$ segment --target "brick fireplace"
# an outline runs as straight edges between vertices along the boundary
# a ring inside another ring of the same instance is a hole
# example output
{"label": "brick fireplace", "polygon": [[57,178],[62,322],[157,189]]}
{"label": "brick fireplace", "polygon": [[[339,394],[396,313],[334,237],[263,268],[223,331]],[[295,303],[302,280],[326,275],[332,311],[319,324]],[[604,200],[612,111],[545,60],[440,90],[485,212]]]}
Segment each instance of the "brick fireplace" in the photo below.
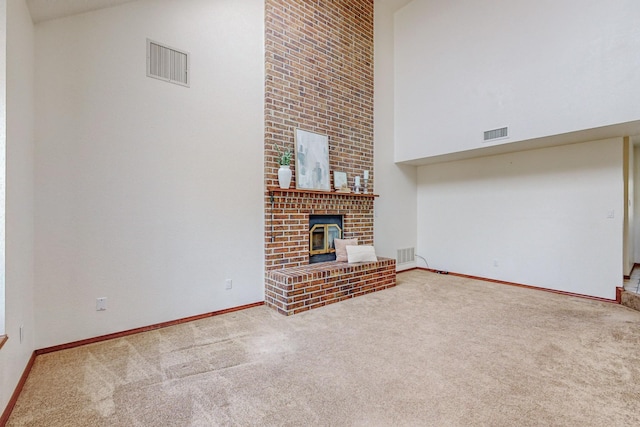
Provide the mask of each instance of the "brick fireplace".
{"label": "brick fireplace", "polygon": [[[373,245],[373,210],[374,196],[347,194],[302,191],[292,190],[288,191],[272,188],[270,192],[269,203],[266,209],[266,251],[265,268],[269,270],[273,269],[297,267],[309,264],[309,215],[341,215],[343,220],[343,239],[358,238],[359,244]],[[271,204],[271,194],[274,200]]]}
{"label": "brick fireplace", "polygon": [[[318,192],[295,189],[295,158],[291,165],[294,177],[291,190],[278,190],[274,143],[294,151],[294,133],[297,128],[328,136],[330,170],[347,172],[349,187],[353,186],[355,177],[369,171],[368,190],[373,191],[375,178],[373,151],[373,0],[304,1],[290,0],[265,0],[265,240],[266,303],[289,315],[316,303],[307,302],[301,307],[298,302],[300,289],[284,284],[282,289],[274,290],[274,280],[295,281],[297,277],[284,277],[285,270],[295,271],[301,276],[309,266],[309,215],[341,215],[343,219],[343,238],[358,238],[360,244],[372,245],[374,237],[373,220],[374,194],[341,194],[333,192]],[[326,296],[326,289],[304,288],[317,293],[318,300],[332,302],[348,295],[360,294],[377,288],[374,268],[370,272],[359,271],[362,281],[349,280],[340,285],[339,296]],[[395,283],[395,262],[381,261],[386,269],[384,287]],[[322,267],[315,267],[310,277],[323,277]],[[388,277],[391,263],[393,268],[393,281]],[[270,272],[283,273],[278,280]],[[348,276],[354,272],[343,270],[339,273]],[[286,309],[280,302],[292,304]]]}
{"label": "brick fireplace", "polygon": [[270,188],[266,222],[265,303],[287,316],[314,308],[395,286],[395,260],[380,258],[378,262],[362,265],[339,262],[325,262],[310,264],[309,219],[310,215],[342,215],[343,238],[357,238],[360,244],[373,245],[373,205],[376,195],[330,193]]}

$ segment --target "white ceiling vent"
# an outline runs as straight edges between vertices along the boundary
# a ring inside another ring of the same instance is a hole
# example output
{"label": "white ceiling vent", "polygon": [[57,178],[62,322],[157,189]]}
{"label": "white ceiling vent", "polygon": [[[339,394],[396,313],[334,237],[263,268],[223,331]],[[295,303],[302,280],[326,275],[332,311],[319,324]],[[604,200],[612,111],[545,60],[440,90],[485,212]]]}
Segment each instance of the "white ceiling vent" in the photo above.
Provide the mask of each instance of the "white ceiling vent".
{"label": "white ceiling vent", "polygon": [[497,129],[489,130],[484,132],[484,137],[483,142],[492,141],[500,139],[508,138],[508,127],[503,127]]}
{"label": "white ceiling vent", "polygon": [[189,66],[190,62],[189,53],[166,46],[151,40],[147,39],[147,76],[159,79],[184,86],[189,87]]}

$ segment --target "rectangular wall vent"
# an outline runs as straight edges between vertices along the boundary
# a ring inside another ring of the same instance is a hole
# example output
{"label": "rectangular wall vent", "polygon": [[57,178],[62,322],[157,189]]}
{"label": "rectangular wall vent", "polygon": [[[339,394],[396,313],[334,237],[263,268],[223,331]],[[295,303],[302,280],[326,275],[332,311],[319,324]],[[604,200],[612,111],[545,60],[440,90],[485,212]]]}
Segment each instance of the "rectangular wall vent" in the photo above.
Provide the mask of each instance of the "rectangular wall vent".
{"label": "rectangular wall vent", "polygon": [[398,249],[397,252],[397,263],[399,264],[403,264],[411,262],[414,262],[415,258],[415,249],[413,248],[406,248],[404,249]]}
{"label": "rectangular wall vent", "polygon": [[189,64],[190,62],[189,53],[163,45],[154,41],[147,39],[147,76],[188,87],[189,87]]}
{"label": "rectangular wall vent", "polygon": [[487,131],[484,132],[484,137],[483,141],[491,141],[499,139],[508,138],[508,127],[502,127],[504,128],[495,129]]}

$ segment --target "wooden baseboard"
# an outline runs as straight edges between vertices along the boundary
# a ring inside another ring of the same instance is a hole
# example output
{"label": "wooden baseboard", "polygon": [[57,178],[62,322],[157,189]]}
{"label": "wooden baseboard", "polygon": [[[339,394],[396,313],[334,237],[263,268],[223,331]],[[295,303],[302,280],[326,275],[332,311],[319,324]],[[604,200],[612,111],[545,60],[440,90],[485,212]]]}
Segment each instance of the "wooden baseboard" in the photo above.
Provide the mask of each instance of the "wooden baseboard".
{"label": "wooden baseboard", "polygon": [[0,349],[2,348],[5,343],[8,339],[8,336],[6,335],[0,335]]}
{"label": "wooden baseboard", "polygon": [[518,287],[548,292],[563,295],[604,302],[620,304],[621,298],[618,294],[618,290],[616,293],[616,299],[610,299],[575,293],[552,289],[504,281],[469,275],[451,272],[442,271],[420,267],[417,268],[420,270],[427,271],[435,273],[452,275],[453,276],[466,278],[501,284]]}
{"label": "wooden baseboard", "polygon": [[631,276],[636,268],[636,266],[637,268],[640,264],[636,263],[635,262],[629,274],[630,275],[625,275],[623,276],[624,280],[630,280]]}
{"label": "wooden baseboard", "polygon": [[20,395],[35,361],[36,355],[35,350],[31,356],[15,389],[4,411],[0,417],[0,426],[5,426],[8,421],[13,409],[15,406],[19,396]]}
{"label": "wooden baseboard", "polygon": [[139,333],[167,327],[224,314],[264,305],[264,301],[254,303],[213,312],[193,316],[175,320],[123,331],[100,336],[81,340],[55,346],[39,349],[34,352],[39,355],[72,348],[103,341],[127,336]]}

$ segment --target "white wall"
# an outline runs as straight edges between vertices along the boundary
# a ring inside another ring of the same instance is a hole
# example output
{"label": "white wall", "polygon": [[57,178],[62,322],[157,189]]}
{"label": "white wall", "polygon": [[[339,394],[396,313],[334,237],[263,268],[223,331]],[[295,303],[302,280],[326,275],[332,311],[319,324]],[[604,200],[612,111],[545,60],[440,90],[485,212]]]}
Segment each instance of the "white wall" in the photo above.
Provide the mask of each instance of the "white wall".
{"label": "white wall", "polygon": [[[374,220],[376,253],[380,256],[396,258],[397,249],[416,248],[416,194],[417,172],[415,167],[395,165],[393,161],[394,142],[393,101],[394,97],[393,20],[394,11],[409,1],[407,0],[376,0],[374,4],[375,9],[374,18],[374,68],[374,145],[375,163],[375,192],[381,196],[375,200],[375,216]],[[398,270],[415,267],[415,262],[398,264]]]}
{"label": "white wall", "polygon": [[636,225],[635,226],[636,221],[635,196],[637,182],[635,178],[634,168],[636,163],[634,147],[632,143],[629,148],[630,149],[629,156],[629,167],[630,169],[629,174],[628,201],[627,199],[628,207],[628,233],[626,237],[627,238],[628,252],[628,260],[629,266],[628,275],[634,270],[637,247],[635,243]]}
{"label": "white wall", "polygon": [[[459,273],[611,299],[615,299],[616,289],[622,283],[623,217],[624,206],[622,165],[623,159],[623,141],[619,138],[439,164],[419,167],[418,175],[418,253],[426,257],[431,267]],[[615,218],[607,218],[611,210]]]}
{"label": "white wall", "polygon": [[[10,339],[0,351],[0,408],[4,409],[18,382],[35,347],[33,298],[34,294],[33,262],[34,256],[34,225],[33,221],[34,191],[33,184],[34,146],[34,95],[33,80],[34,70],[33,27],[28,10],[23,0],[7,0],[6,5],[7,29],[6,64],[6,237],[6,332]],[[24,326],[24,340],[20,343],[19,332],[20,326]]]}
{"label": "white wall", "polygon": [[[640,185],[637,184],[640,183],[640,145],[632,145],[633,151],[633,176],[634,180],[633,195],[634,199],[633,204],[633,208],[634,212],[640,212]],[[640,215],[635,215],[634,213],[633,220],[634,252],[634,263],[640,263],[640,250],[636,250],[635,248],[640,248]]]}
{"label": "white wall", "polygon": [[625,214],[623,228],[623,274],[628,277],[633,270],[635,255],[635,221],[634,206],[635,202],[634,189],[635,186],[634,167],[635,162],[634,157],[634,149],[629,137],[624,137],[624,162],[623,166],[624,176],[624,186]]}
{"label": "white wall", "polygon": [[396,13],[395,55],[396,61],[395,157],[398,162],[480,148],[491,144],[482,144],[483,131],[509,125],[510,138],[492,144],[502,144],[639,120],[640,108],[636,95],[640,82],[640,55],[640,2],[625,0],[520,0],[480,2],[475,0],[415,0]]}
{"label": "white wall", "polygon": [[5,335],[5,222],[6,178],[6,51],[7,13],[6,0],[0,0],[0,335]]}
{"label": "white wall", "polygon": [[[36,26],[36,304],[37,344],[39,348],[259,301],[263,301],[263,161],[264,3],[257,0],[187,0],[183,1],[143,0],[116,7],[42,23]],[[146,37],[192,53],[190,89],[145,77]],[[96,297],[107,297],[107,311],[97,312],[95,308]],[[224,280],[233,279],[233,290],[225,291]]]}

